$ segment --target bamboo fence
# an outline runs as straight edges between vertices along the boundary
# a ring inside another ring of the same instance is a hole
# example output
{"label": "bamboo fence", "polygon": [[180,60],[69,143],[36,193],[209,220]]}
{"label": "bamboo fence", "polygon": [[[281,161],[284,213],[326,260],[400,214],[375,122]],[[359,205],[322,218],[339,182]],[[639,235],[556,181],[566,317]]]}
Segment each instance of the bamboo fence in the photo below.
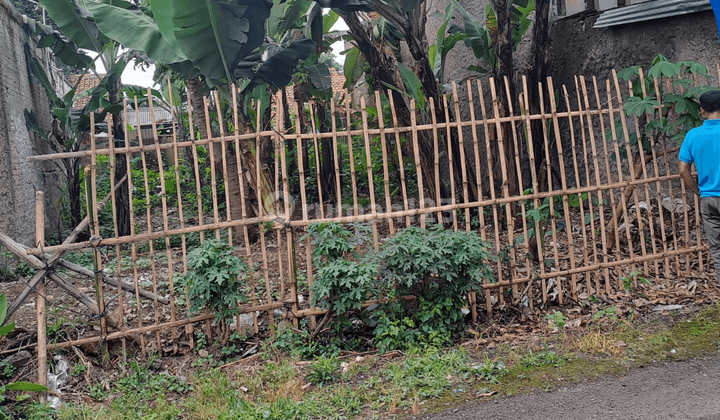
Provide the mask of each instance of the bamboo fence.
{"label": "bamboo fence", "polygon": [[[495,279],[487,279],[481,292],[467,297],[475,321],[480,307],[488,313],[507,304],[534,306],[582,301],[592,295],[610,298],[625,293],[622,283],[638,279],[703,274],[710,259],[703,243],[698,202],[682,183],[676,169],[676,145],[667,139],[650,139],[650,151],[640,152],[630,135],[641,130],[643,122],[622,113],[623,99],[633,92],[613,74],[610,80],[575,78],[575,86],[555,88],[550,77],[544,86],[531,87],[523,77],[518,109],[503,109],[496,89],[510,90],[508,84],[476,80],[452,86],[452,95],[425,108],[408,99],[412,124],[400,127],[393,95],[378,92],[354,105],[346,92],[338,92],[330,101],[323,132],[313,104],[283,104],[280,95],[271,99],[269,123],[263,129],[263,112],[256,112],[255,126],[240,121],[237,104],[228,119],[218,119],[219,95],[212,94],[203,109],[187,109],[192,127],[202,112],[211,138],[178,137],[176,120],[171,142],[160,142],[156,133],[150,146],[140,138],[140,145],[116,147],[111,137],[107,148],[99,149],[93,134],[89,150],[31,157],[32,161],[81,157],[89,159],[88,177],[91,239],[45,246],[38,215],[38,246],[23,251],[47,262],[33,265],[40,271],[54,265],[66,251],[92,250],[97,260],[93,271],[93,297],[83,303],[101,318],[99,332],[45,345],[44,351],[121,339],[139,342],[143,351],[176,351],[182,341],[193,347],[193,328],[202,328],[211,341],[213,314],[192,314],[174,279],[186,272],[192,238],[214,235],[240,247],[239,252],[252,267],[246,300],[232,327],[246,334],[275,330],[278,320],[310,318],[310,328],[317,328],[316,318],[325,312],[312,306],[313,261],[310,239],[301,239],[307,226],[317,222],[368,223],[372,230],[371,242],[375,249],[404,227],[442,222],[450,229],[476,231],[500,256],[493,264]],[[103,211],[100,194],[121,187],[130,190],[131,235],[118,236],[116,195],[108,193],[111,205]],[[529,90],[539,88],[542,113],[528,114]],[[123,159],[136,175],[116,180],[114,168],[115,159]],[[262,169],[271,174],[272,197],[259,197]],[[422,165],[433,167],[435,192],[424,188]],[[515,162],[520,193],[512,194],[507,163]],[[321,172],[322,147],[332,147],[332,167]],[[434,153],[431,161],[420,153],[420,139],[430,139]],[[542,138],[532,138],[532,122],[542,122]],[[147,167],[149,155],[157,160],[159,179]],[[101,270],[106,262],[114,263],[114,287],[109,286],[110,269]],[[546,202],[545,216],[537,220],[529,216]],[[260,145],[271,148],[270,158],[260,161]],[[536,156],[532,147],[521,146],[541,142],[544,155]],[[239,194],[242,209],[232,209],[232,193]],[[229,191],[230,177],[237,177],[240,192]],[[109,165],[109,175],[102,176],[101,159]],[[437,199],[443,183],[449,196]],[[38,324],[46,308],[38,303]],[[170,168],[162,154],[172,154]],[[136,124],[124,115],[125,126]],[[253,231],[259,231],[257,241],[251,240]],[[144,212],[132,207],[140,202]],[[211,152],[220,146],[221,156]]]}

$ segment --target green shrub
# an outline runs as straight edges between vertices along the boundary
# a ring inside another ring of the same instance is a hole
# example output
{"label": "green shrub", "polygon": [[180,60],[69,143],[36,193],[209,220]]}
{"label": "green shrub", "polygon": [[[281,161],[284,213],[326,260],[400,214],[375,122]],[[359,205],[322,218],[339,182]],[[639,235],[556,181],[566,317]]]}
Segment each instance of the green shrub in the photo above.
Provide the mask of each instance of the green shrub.
{"label": "green shrub", "polygon": [[191,306],[191,313],[206,309],[214,312],[219,319],[226,319],[238,314],[238,303],[247,300],[244,293],[245,281],[249,271],[248,265],[239,257],[233,254],[234,248],[216,239],[207,239],[203,244],[188,254],[188,273],[178,279],[178,286],[188,288],[188,296]]}

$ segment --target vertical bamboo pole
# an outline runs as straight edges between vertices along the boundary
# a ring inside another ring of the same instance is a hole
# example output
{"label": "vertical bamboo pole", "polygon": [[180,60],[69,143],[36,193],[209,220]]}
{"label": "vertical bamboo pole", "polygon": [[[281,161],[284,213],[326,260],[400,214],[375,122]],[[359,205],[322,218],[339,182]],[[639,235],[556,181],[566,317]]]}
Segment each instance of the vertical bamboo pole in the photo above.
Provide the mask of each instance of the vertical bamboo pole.
{"label": "vertical bamboo pole", "polygon": [[[398,121],[394,101],[393,92],[388,88],[387,93],[390,103],[390,107],[393,124],[393,129],[396,145],[396,150],[398,154],[398,160],[400,169],[401,183],[401,188],[403,196],[405,213],[409,210],[409,205],[407,191],[407,184],[405,172],[403,155],[401,142],[398,125]],[[408,227],[411,225],[409,216],[406,216],[406,222],[405,226]]]}
{"label": "vertical bamboo pole", "polygon": [[[621,154],[619,148],[619,141],[616,132],[614,103],[612,94],[610,80],[606,80],[606,87],[608,103],[608,111],[613,147],[615,152],[618,176],[618,182],[624,182]],[[625,196],[621,191],[620,198],[620,203],[622,207],[626,238],[631,261],[635,259],[635,255],[630,232],[627,205]],[[616,236],[619,236],[619,228],[616,224],[620,223],[619,217],[614,215]],[[634,170],[632,162],[629,162],[631,180],[635,179],[634,174]],[[621,279],[618,277],[618,289],[622,288]],[[630,151],[627,158],[632,161],[632,155]],[[622,109],[619,108],[620,115],[622,115]],[[606,154],[606,163],[609,157]],[[616,241],[619,245],[619,237]],[[620,250],[618,244],[618,253]],[[615,209],[614,204],[612,209]]]}
{"label": "vertical bamboo pole", "polygon": [[[47,325],[46,302],[47,290],[44,276],[36,286],[36,302],[37,340],[38,380],[38,384],[47,387],[48,383],[47,360]],[[42,249],[45,243],[45,226],[44,203],[44,191],[36,191],[35,222],[35,240],[36,246]],[[41,402],[45,402],[48,399],[46,393],[41,393],[40,398]]]}
{"label": "vertical bamboo pole", "polygon": [[[554,192],[552,177],[552,162],[549,145],[549,139],[547,114],[545,112],[544,91],[540,82],[538,84],[543,132],[544,145],[548,192]],[[557,232],[555,221],[555,214],[554,197],[548,197],[550,219],[554,253],[554,261],[556,268],[558,265]],[[558,304],[563,305],[563,296],[562,285],[560,279],[555,278],[558,290]],[[541,270],[545,268],[545,260],[541,258],[540,263]],[[538,243],[544,243],[544,238],[538,238]],[[554,96],[554,92],[550,92],[550,96]]]}
{"label": "vertical bamboo pole", "polygon": [[[129,148],[129,141],[126,141],[124,154],[128,171],[127,175],[129,208],[131,248],[131,261],[135,291],[135,303],[137,311],[138,328],[143,328],[143,308],[139,293],[140,287],[137,263],[137,247],[135,238],[136,234],[135,219],[133,197],[133,190],[132,169]],[[147,357],[147,351],[144,333],[140,334],[140,344],[143,357]],[[138,113],[135,113],[135,123],[138,133],[140,137]],[[124,111],[124,122],[125,128],[129,126],[127,119],[127,111]],[[127,110],[127,100],[124,100],[124,109]],[[137,108],[137,100],[136,102],[136,110]]]}
{"label": "vertical bamboo pole", "polygon": [[[536,158],[533,143],[538,140],[533,138],[531,126],[532,122],[530,117],[529,94],[527,82],[527,76],[522,76],[523,88],[523,95],[526,111],[526,116],[525,120],[527,136],[528,150],[530,165],[531,178],[533,193],[536,194],[539,192],[539,187],[538,176],[536,166]],[[536,245],[539,262],[539,269],[542,274],[544,271],[544,265],[542,262],[544,259],[544,252],[543,243],[538,236],[541,231],[539,221],[535,219],[534,226],[536,237]],[[525,229],[525,243],[529,251],[531,246],[527,233],[527,229]],[[540,207],[540,199],[536,197],[533,200],[533,205],[536,209]],[[543,291],[543,301],[546,301],[546,286],[543,279],[542,287]],[[532,265],[528,263],[528,276],[533,276]],[[530,306],[533,307],[532,297],[530,297]],[[531,286],[530,292],[533,291]],[[532,286],[532,281],[530,284]]]}
{"label": "vertical bamboo pole", "polygon": [[455,182],[455,173],[453,153],[451,128],[448,101],[447,95],[443,95],[443,108],[445,111],[445,127],[446,149],[448,157],[448,162],[451,198],[451,203],[453,208],[452,213],[452,218],[453,230],[457,232],[458,230],[458,222],[456,206],[457,204]]}
{"label": "vertical bamboo pole", "polygon": [[[504,135],[500,118],[499,105],[500,101],[497,95],[494,78],[490,78],[489,82],[492,96],[494,121],[496,130],[498,136],[499,158],[501,166],[503,197],[510,198],[509,186],[507,177],[506,154],[504,146]],[[514,217],[511,209],[512,205],[509,204],[505,206],[508,238],[509,245],[514,243]],[[514,247],[510,246],[510,256],[511,260],[510,265],[510,280],[516,279],[516,255]],[[503,291],[501,287],[500,292],[500,301],[504,303]],[[513,292],[516,296],[517,289],[517,285],[512,285]]]}
{"label": "vertical bamboo pole", "polygon": [[421,214],[420,215],[420,225],[424,230],[426,216],[422,211],[424,208],[424,189],[422,175],[421,159],[420,154],[418,140],[417,115],[416,114],[416,103],[413,98],[410,103],[411,113],[410,115],[411,119],[411,123],[413,147],[417,179],[418,184],[419,206]]}
{"label": "vertical bamboo pole", "polygon": [[334,95],[331,99],[331,120],[333,136],[332,141],[334,153],[334,160],[336,183],[337,207],[336,216],[342,216],[342,190],[340,172],[340,163],[339,154],[340,150],[338,146],[338,136],[336,114],[336,109],[335,98]]}
{"label": "vertical bamboo pole", "polygon": [[[361,110],[363,129],[363,135],[365,148],[366,166],[368,181],[370,201],[371,203],[371,214],[376,215],[376,206],[372,165],[371,154],[371,149],[370,138],[368,132],[368,124],[365,98],[361,97]],[[372,223],[373,237],[373,244],[376,251],[379,251],[379,242],[377,226],[377,220],[373,219]],[[381,108],[379,112],[382,112]]]}
{"label": "vertical bamboo pole", "polygon": [[[242,151],[239,138],[240,130],[237,100],[237,87],[233,85],[232,92],[233,106],[234,142],[237,170],[237,174],[240,192],[241,209],[241,213],[243,220],[247,220],[247,215],[245,185],[245,181],[241,157]],[[251,267],[249,279],[251,305],[256,306],[257,302],[255,276],[252,251],[251,249],[248,228],[247,224],[243,224],[243,234],[245,245],[246,257],[248,261],[249,267]],[[253,310],[252,314],[253,326],[253,330],[255,334],[259,333],[257,312]],[[283,127],[282,122],[282,107],[278,112],[280,113],[278,127]]]}
{"label": "vertical bamboo pole", "polygon": [[[170,231],[168,216],[167,191],[164,171],[163,156],[160,147],[160,142],[158,137],[151,89],[147,88],[147,96],[151,118],[151,124],[153,132],[153,137],[158,165],[158,169],[160,177],[163,226],[165,232]],[[170,237],[166,235],[165,240],[166,254],[168,269],[168,283],[170,299],[169,298],[170,317],[171,323],[176,320],[173,258],[170,243]],[[176,345],[175,340],[177,336],[177,329],[173,328],[171,331],[171,341],[174,349]],[[180,188],[177,184],[175,188]],[[160,347],[158,350],[163,351]]]}
{"label": "vertical bamboo pole", "polygon": [[[149,234],[153,233],[152,214],[152,209],[150,195],[150,188],[148,178],[148,172],[147,163],[145,155],[145,147],[141,132],[140,126],[138,121],[137,132],[138,130],[138,139],[141,146],[141,159],[143,172],[145,192],[146,210],[147,232]],[[148,241],[149,249],[149,256],[152,274],[153,292],[157,298],[158,292],[158,279],[155,255],[154,252],[154,245],[152,240]],[[154,319],[156,325],[160,323],[159,305],[155,297],[154,304]],[[161,343],[160,330],[155,331],[156,338],[157,350],[161,351]],[[135,98],[135,109],[138,109],[137,98]],[[211,337],[211,333],[208,327],[208,337]]]}
{"label": "vertical bamboo pole", "polygon": [[[455,117],[456,121],[455,124],[459,141],[460,157],[461,163],[463,198],[465,203],[469,203],[468,190],[468,186],[465,151],[463,132],[461,124],[462,119],[459,105],[459,101],[457,87],[457,85],[453,80],[452,84],[454,108],[455,110]],[[470,210],[467,206],[464,213],[465,217],[465,227],[466,231],[471,231]]]}
{"label": "vertical bamboo pole", "polygon": [[[192,106],[187,106],[188,113],[189,129],[192,146],[191,148],[194,166],[194,170],[196,191],[198,210],[198,223],[200,226],[204,225],[204,216],[200,172],[198,160],[197,146],[195,143],[195,132],[192,114],[193,114]],[[204,230],[199,232],[201,244],[204,240]]]}
{"label": "vertical bamboo pole", "polygon": [[[676,221],[675,212],[671,210],[670,212],[671,224],[673,231],[672,239],[673,245],[673,249],[679,249],[678,238],[678,225]],[[669,164],[667,152],[668,153],[667,145],[665,141],[661,141],[664,156],[663,160],[665,164],[666,175],[672,174],[672,170]],[[663,105],[659,88],[659,80],[654,79],[656,97],[662,110]],[[668,180],[668,194],[672,202],[674,196],[672,184],[673,180]],[[680,265],[679,256],[675,255],[676,270],[680,271]],[[662,203],[661,200],[658,204],[658,207],[662,213]]]}
{"label": "vertical bamboo pole", "polygon": [[[180,178],[180,163],[177,134],[177,124],[175,112],[172,112],[172,130],[174,166],[178,211],[179,222],[181,230],[185,228],[185,223],[182,196],[182,184]],[[184,232],[181,236],[182,268],[182,274],[187,275],[187,238]],[[191,349],[193,346],[193,327],[191,323],[185,326],[185,333],[190,339]],[[170,110],[174,110],[175,106],[172,92],[169,99]],[[168,87],[168,91],[173,92],[170,78],[169,76],[167,81]],[[190,303],[188,299],[186,303],[186,308],[189,313]],[[177,344],[174,343],[173,350],[177,354]]]}
{"label": "vertical bamboo pole", "polygon": [[[351,132],[352,128],[351,117],[351,101],[348,99],[346,105],[346,124],[348,147],[351,176],[353,196],[353,215],[358,217],[359,213],[358,199],[357,192],[357,185],[353,146],[353,140]],[[345,97],[349,98],[347,91],[345,91]]]}
{"label": "vertical bamboo pole", "polygon": [[[117,276],[119,280],[117,286],[117,296],[119,319],[120,326],[126,326],[124,295],[121,283],[122,277],[122,253],[120,245],[116,245],[115,249],[116,259],[116,264]],[[110,180],[110,191],[115,191],[116,185],[115,170],[116,162],[113,131],[109,129],[108,144],[110,152],[109,158]],[[118,221],[117,214],[117,206],[115,194],[111,194],[111,203],[114,233],[115,237],[119,237]],[[121,340],[123,352],[123,362],[127,362],[127,356],[126,340],[124,336]],[[123,120],[126,121],[126,112],[127,114],[126,100],[123,100]],[[128,141],[127,130],[124,129],[124,141],[126,145]],[[130,168],[128,167],[128,177],[131,175]],[[110,116],[111,120],[115,117]],[[127,127],[126,123],[123,127]]]}
{"label": "vertical bamboo pole", "polygon": [[[489,122],[487,117],[487,113],[484,93],[481,80],[477,80],[477,84],[481,109],[485,137],[486,151],[486,155],[490,189],[490,197],[492,201],[496,200],[495,182],[494,180],[493,161],[490,136]],[[495,239],[495,247],[499,253],[500,247],[500,240],[499,225],[497,205],[493,203],[492,207],[493,217],[493,227]],[[486,289],[486,311],[489,318],[492,313],[492,300],[489,290]],[[502,263],[498,258],[497,267],[497,276],[498,282],[503,282]],[[502,290],[500,294],[502,297]],[[447,109],[447,105],[444,107]]]}
{"label": "vertical bamboo pole", "polygon": [[[208,154],[210,162],[211,186],[213,205],[213,221],[216,225],[220,222],[219,212],[219,208],[217,196],[218,187],[216,169],[215,155],[214,150],[216,146],[213,136],[211,126],[211,121],[207,97],[203,96],[203,101],[206,125],[206,130],[208,134],[210,142],[208,144]],[[217,239],[220,240],[220,233],[219,229],[215,229],[215,234]],[[218,114],[220,111],[218,108]]]}
{"label": "vertical bamboo pole", "polygon": [[[227,139],[225,135],[225,125],[221,111],[221,104],[216,90],[211,93],[215,104],[216,109],[218,110],[217,117],[218,125],[220,134],[221,144],[223,178],[225,194],[226,214],[226,221],[232,221],[231,210],[231,205],[229,183],[229,177],[227,163],[227,144],[226,146]],[[233,241],[232,228],[228,228],[228,244],[231,248],[233,245]]]}
{"label": "vertical bamboo pole", "polygon": [[311,122],[313,143],[315,154],[315,160],[316,166],[315,168],[319,202],[321,218],[325,218],[324,206],[324,202],[322,189],[322,185],[320,173],[320,153],[321,153],[318,142],[317,128],[316,126],[314,109],[312,105],[313,104],[309,104],[309,109],[311,116]]}
{"label": "vertical bamboo pole", "polygon": [[[576,142],[575,127],[573,120],[572,111],[569,94],[565,85],[562,85],[563,94],[568,112],[568,122],[571,140],[571,149],[576,187],[581,187],[582,184],[579,171],[579,166],[577,156],[578,151]],[[587,234],[584,222],[585,218],[584,204],[582,194],[577,194],[579,206],[580,218],[580,229],[582,233],[582,249],[583,257],[582,264],[589,265],[587,249],[588,247]],[[587,294],[590,295],[590,274],[585,272]],[[576,292],[577,287],[575,278],[573,277],[573,284]],[[572,229],[572,225],[568,223],[566,229]],[[583,155],[583,159],[586,163],[585,155]],[[576,253],[571,250],[573,256]],[[581,112],[580,107],[577,111]],[[574,297],[577,301],[577,296]],[[573,244],[574,247],[574,239]]]}
{"label": "vertical bamboo pole", "polygon": [[[438,202],[434,203],[435,206],[440,206],[443,204],[441,195],[440,184],[441,180],[440,175],[440,167],[439,144],[437,118],[434,97],[429,97],[429,105],[431,112],[431,119],[433,140],[434,154],[435,185],[436,189],[435,192]],[[442,224],[443,222],[442,212],[438,211],[436,215],[437,219],[437,224]]]}
{"label": "vertical bamboo pole", "polygon": [[[386,213],[392,212],[392,199],[390,191],[390,184],[389,179],[390,179],[388,163],[389,159],[387,151],[386,138],[384,119],[382,104],[380,93],[380,91],[375,91],[375,96],[376,106],[378,110],[378,121],[380,133],[380,138],[383,160],[384,189],[385,197]],[[395,235],[394,222],[390,216],[387,220],[391,237]],[[434,110],[431,102],[431,108]],[[437,146],[437,137],[436,139],[436,148]]]}
{"label": "vertical bamboo pole", "polygon": [[[583,76],[581,76],[581,83],[584,96],[585,106],[588,122],[588,131],[592,149],[594,170],[596,177],[596,186],[601,186],[598,151],[595,138],[593,121],[589,103],[590,99],[587,89],[587,85]],[[608,249],[605,222],[604,197],[602,191],[597,191],[598,199],[600,226],[603,247],[604,251]],[[602,132],[604,133],[604,124],[602,114],[602,108],[599,101],[599,96],[597,93],[597,83],[595,78],[592,79],[595,86],[598,115],[600,122]],[[610,295],[610,281],[609,268],[604,268],[605,288],[606,294]],[[603,263],[608,262],[608,256],[606,252],[603,252]],[[597,294],[601,293],[599,281],[596,288]],[[608,181],[610,181],[608,169]],[[601,139],[604,144],[604,139]]]}
{"label": "vertical bamboo pole", "polygon": [[[468,98],[470,113],[471,125],[473,140],[474,159],[475,165],[477,192],[477,199],[482,202],[483,199],[482,182],[482,174],[480,153],[478,133],[478,122],[476,118],[472,83],[468,78],[467,83]],[[487,241],[484,206],[480,206],[478,209],[479,227],[483,241]]]}
{"label": "vertical bamboo pole", "polygon": [[[561,187],[563,192],[568,190],[568,187],[565,172],[565,165],[564,150],[560,130],[560,122],[558,116],[557,106],[554,95],[550,95],[550,100],[553,123],[555,137],[558,150],[558,155],[561,179]],[[570,257],[570,269],[575,271],[575,247],[572,232],[572,227],[568,199],[568,194],[562,196],[564,214],[566,226],[565,230],[566,232]],[[574,273],[570,275],[571,281],[571,292],[573,300],[577,300],[577,294],[576,277]],[[554,86],[551,77],[547,77],[548,92],[555,92]],[[556,265],[558,260],[558,245],[556,240],[555,244],[556,256]],[[553,228],[555,232],[555,223],[553,220]],[[557,279],[559,285],[561,283],[560,278]],[[568,107],[568,113],[571,111]]]}
{"label": "vertical bamboo pole", "polygon": [[[86,183],[86,196],[89,200],[87,212],[92,228],[93,235],[97,238],[101,238],[97,202],[97,166],[95,129],[90,130],[91,164],[89,174],[86,167],[85,177]],[[106,309],[102,277],[102,255],[99,249],[95,248],[94,253],[95,285],[97,303],[101,315],[100,319],[101,335],[107,336],[107,320],[105,315]],[[108,345],[104,343],[101,350],[103,365],[106,365],[109,361]],[[90,112],[90,127],[95,127],[94,113]]]}

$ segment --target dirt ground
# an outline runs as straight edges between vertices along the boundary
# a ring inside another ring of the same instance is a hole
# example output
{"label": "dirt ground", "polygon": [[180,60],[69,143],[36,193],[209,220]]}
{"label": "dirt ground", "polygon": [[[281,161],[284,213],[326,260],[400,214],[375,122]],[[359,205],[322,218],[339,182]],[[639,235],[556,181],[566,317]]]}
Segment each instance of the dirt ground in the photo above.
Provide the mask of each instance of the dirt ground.
{"label": "dirt ground", "polygon": [[658,363],[635,370],[622,377],[612,377],[559,389],[552,392],[538,392],[515,397],[502,398],[489,402],[472,404],[445,412],[420,418],[430,420],[473,419],[508,419],[517,420],[530,419],[534,420],[551,419],[555,420],[586,419],[687,419],[720,420],[720,354],[703,358],[679,362]]}

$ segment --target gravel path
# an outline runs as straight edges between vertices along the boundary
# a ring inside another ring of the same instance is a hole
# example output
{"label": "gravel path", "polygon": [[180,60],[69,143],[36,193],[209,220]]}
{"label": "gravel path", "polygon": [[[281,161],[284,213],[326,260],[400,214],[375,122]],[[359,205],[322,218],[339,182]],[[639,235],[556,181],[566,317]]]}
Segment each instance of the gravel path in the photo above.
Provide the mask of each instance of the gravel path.
{"label": "gravel path", "polygon": [[431,420],[470,419],[547,420],[604,419],[687,419],[720,420],[720,354],[681,362],[660,363],[635,370],[622,377],[611,377],[556,390],[548,393],[540,392],[513,397],[501,398],[491,402],[479,403],[421,418]]}

